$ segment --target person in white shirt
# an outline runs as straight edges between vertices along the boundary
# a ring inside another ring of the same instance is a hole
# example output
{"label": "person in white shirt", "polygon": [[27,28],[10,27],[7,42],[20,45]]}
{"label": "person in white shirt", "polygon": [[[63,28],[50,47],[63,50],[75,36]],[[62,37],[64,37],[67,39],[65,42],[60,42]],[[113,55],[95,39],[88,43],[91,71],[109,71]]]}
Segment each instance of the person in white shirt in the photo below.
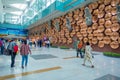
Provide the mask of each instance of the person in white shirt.
{"label": "person in white shirt", "polygon": [[87,42],[85,48],[85,52],[84,61],[82,65],[85,66],[85,64],[86,60],[90,62],[91,63],[91,67],[94,68],[93,62],[92,59],[92,53],[91,55],[92,51],[92,48],[89,42]]}

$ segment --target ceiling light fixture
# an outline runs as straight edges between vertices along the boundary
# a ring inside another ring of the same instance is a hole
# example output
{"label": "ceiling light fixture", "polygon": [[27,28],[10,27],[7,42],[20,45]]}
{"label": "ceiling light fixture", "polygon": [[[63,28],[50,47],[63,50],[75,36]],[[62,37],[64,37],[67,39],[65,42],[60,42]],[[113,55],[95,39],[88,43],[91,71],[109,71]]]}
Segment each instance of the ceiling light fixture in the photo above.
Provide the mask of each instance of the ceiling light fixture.
{"label": "ceiling light fixture", "polygon": [[12,14],[18,15],[22,15],[23,12],[21,11],[15,11],[13,12],[9,12]]}
{"label": "ceiling light fixture", "polygon": [[27,6],[27,4],[15,3],[17,4],[10,4],[10,6],[17,8],[21,10],[25,10]]}

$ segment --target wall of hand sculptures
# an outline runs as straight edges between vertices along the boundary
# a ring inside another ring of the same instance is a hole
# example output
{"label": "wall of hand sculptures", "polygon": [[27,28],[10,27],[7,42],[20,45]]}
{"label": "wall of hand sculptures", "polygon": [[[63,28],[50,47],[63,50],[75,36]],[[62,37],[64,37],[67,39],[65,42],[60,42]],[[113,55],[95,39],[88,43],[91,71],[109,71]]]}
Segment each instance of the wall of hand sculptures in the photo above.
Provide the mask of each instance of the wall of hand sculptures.
{"label": "wall of hand sculptures", "polygon": [[76,36],[77,38],[85,43],[88,41],[92,44],[94,50],[99,51],[109,51],[116,52],[120,53],[120,25],[117,13],[117,5],[120,5],[120,1],[118,0],[99,0],[96,2],[92,3],[88,5],[87,4],[87,8],[89,8],[89,10],[92,16],[92,24],[88,26],[86,23],[85,7],[80,8],[70,12],[53,20],[49,21],[45,23],[35,27],[31,29],[30,28],[29,34],[30,38],[43,38],[44,36],[48,37],[52,37],[51,41],[53,44],[62,45],[66,45],[71,46],[73,42],[73,36]]}

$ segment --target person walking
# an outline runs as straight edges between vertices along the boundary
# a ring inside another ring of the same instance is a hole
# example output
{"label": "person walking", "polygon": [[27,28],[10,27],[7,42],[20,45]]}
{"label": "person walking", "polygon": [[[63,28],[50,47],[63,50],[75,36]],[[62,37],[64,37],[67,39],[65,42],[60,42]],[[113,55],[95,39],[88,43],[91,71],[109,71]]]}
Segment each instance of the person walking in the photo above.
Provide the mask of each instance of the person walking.
{"label": "person walking", "polygon": [[15,64],[14,66],[15,62],[15,58],[18,51],[18,46],[15,42],[13,45],[13,51],[11,55],[11,67],[15,67]]}
{"label": "person walking", "polygon": [[85,66],[85,64],[86,60],[90,62],[91,63],[91,67],[94,68],[93,61],[92,60],[92,56],[91,51],[92,53],[92,48],[89,42],[87,42],[85,48],[85,52],[84,61],[82,65]]}
{"label": "person walking", "polygon": [[49,39],[47,39],[46,44],[47,48],[51,47],[50,46],[50,42]]}
{"label": "person walking", "polygon": [[39,46],[42,47],[42,39],[40,39],[39,42]]}
{"label": "person walking", "polygon": [[16,54],[18,50],[18,48],[18,46],[16,51],[14,51],[14,46],[16,46],[17,45],[15,41],[13,39],[11,40],[10,41],[7,48],[9,53],[7,54],[11,55],[11,68],[15,67],[15,66],[14,63],[15,65],[15,60]]}
{"label": "person walking", "polygon": [[26,40],[24,40],[23,43],[20,48],[20,54],[22,57],[22,68],[24,68],[24,63],[26,67],[27,66],[28,60],[28,54],[30,53],[31,55],[31,49],[30,51],[29,45],[28,45]]}
{"label": "person walking", "polygon": [[8,47],[7,45],[8,55],[10,55],[12,54],[12,41],[14,40],[9,40]]}

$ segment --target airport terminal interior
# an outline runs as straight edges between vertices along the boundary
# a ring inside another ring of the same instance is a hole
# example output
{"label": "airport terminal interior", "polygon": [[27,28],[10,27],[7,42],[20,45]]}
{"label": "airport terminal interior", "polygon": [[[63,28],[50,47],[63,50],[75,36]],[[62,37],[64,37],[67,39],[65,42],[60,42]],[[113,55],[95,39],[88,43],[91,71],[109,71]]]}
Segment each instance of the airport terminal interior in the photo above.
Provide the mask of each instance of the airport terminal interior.
{"label": "airport terminal interior", "polygon": [[120,80],[120,40],[120,0],[0,0],[0,80]]}

